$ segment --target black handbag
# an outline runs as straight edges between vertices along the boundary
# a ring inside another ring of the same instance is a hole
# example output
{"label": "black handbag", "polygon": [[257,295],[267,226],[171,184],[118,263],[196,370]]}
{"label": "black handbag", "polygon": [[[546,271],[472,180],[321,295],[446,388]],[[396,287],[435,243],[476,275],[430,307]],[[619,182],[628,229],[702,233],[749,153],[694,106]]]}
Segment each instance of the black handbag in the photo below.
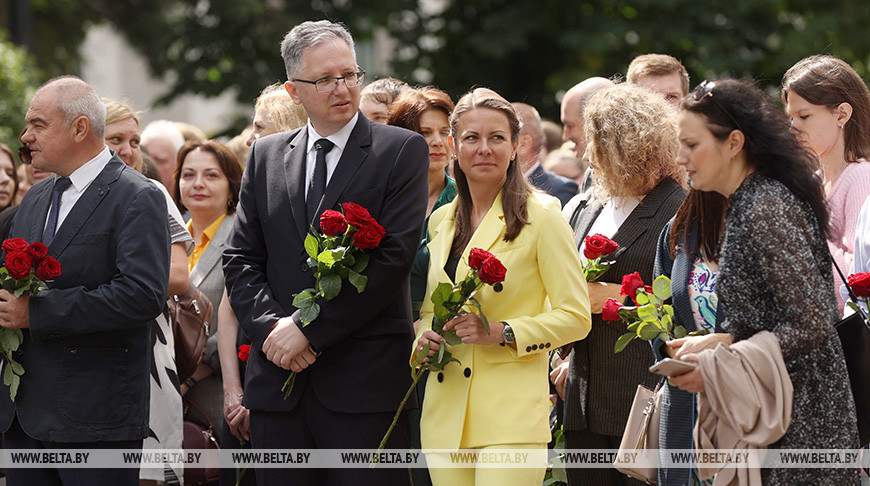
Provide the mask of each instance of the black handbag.
{"label": "black handbag", "polygon": [[[849,316],[840,320],[834,324],[842,344],[844,355],[856,408],[859,437],[861,446],[867,445],[870,440],[870,325],[859,311]],[[845,284],[851,299],[857,303],[857,298],[838,266],[834,263],[836,269]]]}

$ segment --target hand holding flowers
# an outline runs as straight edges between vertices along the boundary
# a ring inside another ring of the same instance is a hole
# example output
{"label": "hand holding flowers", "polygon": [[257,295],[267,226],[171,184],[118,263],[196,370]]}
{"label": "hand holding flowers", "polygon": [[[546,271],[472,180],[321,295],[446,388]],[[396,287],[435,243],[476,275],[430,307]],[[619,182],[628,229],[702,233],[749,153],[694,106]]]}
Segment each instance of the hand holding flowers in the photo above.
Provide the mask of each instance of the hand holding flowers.
{"label": "hand holding flowers", "polygon": [[[5,265],[0,268],[0,287],[12,294],[16,299],[26,296],[36,296],[38,292],[47,288],[45,282],[51,281],[61,275],[61,265],[55,258],[48,256],[47,246],[39,242],[29,243],[20,238],[6,239],[2,244],[2,249],[5,253]],[[20,376],[24,374],[24,368],[14,359],[13,355],[19,348],[23,341],[23,334],[20,329],[3,327],[0,331],[0,351],[6,363],[3,373],[3,381],[5,385],[9,386],[11,398],[14,402],[20,383]]]}
{"label": "hand holding flowers", "polygon": [[[378,447],[378,453],[383,449],[411,393],[426,370],[439,371],[451,362],[460,362],[447,350],[447,345],[472,344],[490,344],[501,341],[491,335],[489,322],[483,313],[481,305],[474,297],[484,285],[492,285],[495,292],[500,292],[507,271],[503,264],[491,253],[479,248],[471,248],[468,260],[469,269],[464,279],[455,285],[445,282],[440,283],[433,291],[430,299],[433,304],[433,312],[432,329],[424,331],[418,341],[413,361],[414,370],[412,383],[400,404],[391,425]],[[477,309],[477,313],[468,313],[463,309],[470,305]],[[379,454],[375,453],[371,467],[375,466]]]}

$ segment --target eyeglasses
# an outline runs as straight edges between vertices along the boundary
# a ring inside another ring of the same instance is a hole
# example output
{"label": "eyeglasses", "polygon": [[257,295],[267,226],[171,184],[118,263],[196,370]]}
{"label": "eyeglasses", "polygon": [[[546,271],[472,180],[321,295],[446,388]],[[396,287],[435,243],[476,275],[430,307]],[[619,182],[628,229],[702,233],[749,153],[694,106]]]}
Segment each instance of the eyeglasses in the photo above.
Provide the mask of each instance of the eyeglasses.
{"label": "eyeglasses", "polygon": [[333,91],[337,88],[339,81],[343,81],[348,89],[360,86],[363,82],[366,72],[360,68],[360,71],[354,72],[338,77],[326,77],[313,81],[294,78],[291,81],[313,84],[317,92],[322,93],[327,93]]}
{"label": "eyeglasses", "polygon": [[713,92],[713,90],[716,86],[715,82],[707,80],[705,80],[697,86],[693,94],[693,98],[695,102],[699,102],[708,96],[733,122],[734,122],[738,130],[743,131],[739,123],[724,106],[715,99]]}

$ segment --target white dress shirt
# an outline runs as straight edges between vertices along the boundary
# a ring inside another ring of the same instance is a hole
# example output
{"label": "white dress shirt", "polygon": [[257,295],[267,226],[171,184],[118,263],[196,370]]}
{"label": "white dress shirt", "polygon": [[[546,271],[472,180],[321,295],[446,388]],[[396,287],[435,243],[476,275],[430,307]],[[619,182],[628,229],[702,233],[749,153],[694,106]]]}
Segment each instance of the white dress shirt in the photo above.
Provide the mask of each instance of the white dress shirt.
{"label": "white dress shirt", "polygon": [[335,145],[325,156],[326,166],[326,181],[327,187],[335,170],[346,145],[359,117],[359,111],[351,120],[343,127],[335,133],[326,137],[319,135],[309,121],[307,125],[308,134],[305,185],[305,193],[306,199],[316,163],[316,151],[314,148],[314,143],[321,138],[325,138],[330,141]]}
{"label": "white dress shirt", "polygon": [[[103,150],[95,157],[74,171],[69,177],[71,181],[71,185],[63,193],[61,197],[55,234],[60,231],[61,226],[75,204],[98,175],[105,167],[111,159],[112,156],[107,146],[104,146]],[[48,223],[48,216],[51,210],[51,204],[49,206],[44,230]]]}

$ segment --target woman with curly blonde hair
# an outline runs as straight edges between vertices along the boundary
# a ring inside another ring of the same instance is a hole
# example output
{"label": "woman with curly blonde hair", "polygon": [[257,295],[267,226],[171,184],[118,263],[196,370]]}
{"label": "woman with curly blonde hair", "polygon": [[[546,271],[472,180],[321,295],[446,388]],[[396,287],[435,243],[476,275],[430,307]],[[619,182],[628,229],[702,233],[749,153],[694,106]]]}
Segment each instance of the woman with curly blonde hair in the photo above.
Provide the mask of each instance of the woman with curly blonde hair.
{"label": "woman with curly blonde hair", "polygon": [[[687,193],[682,186],[685,176],[675,162],[679,148],[676,113],[661,97],[641,87],[623,84],[600,91],[590,98],[584,111],[587,145],[584,158],[592,167],[595,184],[592,195],[584,194],[574,197],[562,211],[572,226],[582,255],[585,235],[603,234],[621,245],[613,266],[596,281],[588,284],[592,315],[592,329],[587,338],[575,344],[567,361],[556,367],[550,375],[564,399],[564,428],[567,447],[571,449],[618,449],[637,384],[653,388],[659,380],[647,370],[654,361],[647,342],[633,341],[618,355],[613,350],[617,338],[626,331],[624,323],[604,323],[601,314],[604,302],[611,297],[620,299],[620,284],[624,275],[638,271],[645,283],[651,283],[658,235],[673,216]],[[641,484],[612,469],[572,469],[567,470],[570,484]]]}

